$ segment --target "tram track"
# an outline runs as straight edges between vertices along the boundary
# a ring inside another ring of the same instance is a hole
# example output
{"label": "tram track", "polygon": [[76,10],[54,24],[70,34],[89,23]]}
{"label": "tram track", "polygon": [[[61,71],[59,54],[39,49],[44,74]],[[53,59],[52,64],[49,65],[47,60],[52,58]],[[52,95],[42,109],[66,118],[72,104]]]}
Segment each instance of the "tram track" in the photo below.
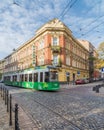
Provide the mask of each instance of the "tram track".
{"label": "tram track", "polygon": [[[51,113],[50,112],[54,114],[52,115],[56,115],[54,116],[61,118],[61,120],[62,120],[66,123],[68,123],[66,124],[70,126],[74,129],[73,130],[77,129],[75,130],[84,130],[78,126],[71,121],[66,118],[59,113],[55,111],[49,107],[34,99],[31,99],[33,102],[39,104],[36,106],[41,105],[39,106],[45,109],[47,109],[47,113]],[[28,112],[31,110],[25,107],[24,109],[23,104],[23,102],[20,102],[19,100],[19,104],[21,107],[30,118],[36,125],[36,126],[39,130],[42,125],[40,122],[42,122],[38,120],[34,117],[36,116]],[[48,130],[48,128],[46,129]]]}
{"label": "tram track", "polygon": [[57,112],[56,112],[49,107],[48,107],[41,103],[35,100],[33,101],[35,102],[46,108],[48,108],[46,109],[52,112],[56,115],[57,115],[64,120],[70,124],[68,125],[71,125],[80,130],[84,130],[82,129],[72,122],[67,119]]}
{"label": "tram track", "polygon": [[[71,121],[67,119],[67,116],[66,118],[60,114],[60,113],[55,111],[46,105],[45,105],[42,103],[36,100],[30,96],[29,95],[29,100],[30,100],[35,103],[32,104],[37,103],[38,105],[36,106],[40,105],[40,107],[44,107],[43,108],[48,110],[46,111],[49,111],[55,115],[59,117],[63,120],[64,120],[64,123],[65,121],[68,125],[73,127],[73,130],[76,130],[74,129],[79,130],[83,130],[83,128],[81,128]],[[27,107],[23,106],[23,101],[22,100],[18,100],[19,98],[19,96],[14,99],[17,100],[17,102],[18,102],[20,106],[28,116],[33,123],[35,124],[38,129],[40,129],[42,125],[41,123],[42,122],[38,120],[34,117],[36,116],[34,115],[29,112],[30,110],[30,108],[25,108]],[[63,92],[63,94],[67,95],[66,94],[66,93]],[[33,93],[35,92],[31,91],[33,95]],[[17,93],[20,95],[22,94]]]}
{"label": "tram track", "polygon": [[[34,124],[38,129],[39,130],[79,130],[88,129],[97,130],[97,128],[99,128],[99,122],[96,121],[99,120],[95,117],[100,117],[100,119],[102,126],[100,126],[102,129],[103,127],[103,121],[101,120],[102,116],[97,115],[96,111],[102,115],[103,111],[97,111],[100,107],[100,110],[102,110],[101,107],[102,109],[101,104],[98,108],[99,103],[102,104],[103,102],[102,100],[102,103],[99,96],[99,99],[92,96],[92,95],[87,96],[84,94],[82,89],[81,94],[78,92],[72,90],[72,94],[68,92],[64,91],[60,91],[56,93],[52,92],[45,92],[29,90],[29,92],[20,90],[20,94],[18,89],[16,93],[13,89],[11,90],[10,90],[13,95],[13,96],[16,101],[26,114],[29,117],[30,121],[34,123]],[[72,103],[68,105],[67,104],[68,102]],[[65,109],[65,104],[68,109]],[[97,103],[95,103],[95,100],[97,99]],[[77,110],[78,107],[81,110]],[[89,119],[91,119],[91,122],[89,122]],[[65,100],[66,101],[65,103],[63,102]],[[60,104],[61,102],[62,104],[62,105]],[[73,95],[75,94],[76,96]],[[77,102],[77,107],[76,105]],[[96,109],[93,108],[95,107]],[[13,90],[13,94],[12,92]],[[92,109],[92,113],[91,111]]]}

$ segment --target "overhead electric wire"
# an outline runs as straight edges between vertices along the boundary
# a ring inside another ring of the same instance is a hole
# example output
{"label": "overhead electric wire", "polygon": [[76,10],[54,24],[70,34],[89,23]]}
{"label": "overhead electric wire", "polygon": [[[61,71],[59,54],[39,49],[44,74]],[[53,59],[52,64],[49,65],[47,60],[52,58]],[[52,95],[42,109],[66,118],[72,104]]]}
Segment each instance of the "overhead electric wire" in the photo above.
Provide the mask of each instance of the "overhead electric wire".
{"label": "overhead electric wire", "polygon": [[102,22],[96,26],[94,27],[90,30],[83,34],[82,36],[84,36],[93,30],[98,27],[104,23],[104,21]]}
{"label": "overhead electric wire", "polygon": [[79,31],[81,31],[85,28],[91,25],[97,21],[101,18],[104,17],[104,15],[97,17],[96,19],[89,23],[85,26],[83,28],[79,28],[82,30]]}
{"label": "overhead electric wire", "polygon": [[[66,16],[64,15],[68,12],[65,12],[72,8],[77,1],[78,0],[74,0],[74,3],[73,0],[70,0],[70,2],[68,2],[64,9],[61,13],[60,16],[58,16],[60,20],[63,16]],[[58,22],[54,23],[54,27],[58,24],[56,23]],[[73,3],[72,4],[72,2],[73,2]],[[66,11],[66,9],[67,9],[67,10]]]}
{"label": "overhead electric wire", "polygon": [[78,0],[73,0],[75,1],[70,0],[72,1],[69,1],[74,3],[68,3],[67,6],[67,10],[62,13],[59,18],[61,17],[62,18],[65,16],[69,9],[71,9]]}
{"label": "overhead electric wire", "polygon": [[64,14],[66,9],[68,8],[72,1],[73,0],[70,0],[65,7],[59,16],[60,19],[61,15],[63,15]]}
{"label": "overhead electric wire", "polygon": [[[88,11],[84,13],[88,14],[88,12],[90,12],[96,5],[100,3],[100,1],[95,3],[94,4],[91,8],[87,10]],[[71,26],[75,25],[73,24],[69,25]],[[83,20],[78,20],[80,21],[76,21],[79,22]],[[86,16],[86,15],[85,14],[85,16]]]}
{"label": "overhead electric wire", "polygon": [[86,13],[87,15],[88,13],[89,12],[94,8],[95,8],[96,5],[101,3],[101,1],[100,0],[94,4]]}

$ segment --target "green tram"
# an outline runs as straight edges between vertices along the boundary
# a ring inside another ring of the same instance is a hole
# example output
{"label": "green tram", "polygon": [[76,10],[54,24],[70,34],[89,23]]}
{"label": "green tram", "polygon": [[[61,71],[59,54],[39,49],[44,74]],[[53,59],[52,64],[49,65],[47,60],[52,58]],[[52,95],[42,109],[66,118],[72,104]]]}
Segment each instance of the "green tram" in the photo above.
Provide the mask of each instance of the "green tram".
{"label": "green tram", "polygon": [[16,87],[30,88],[38,90],[45,90],[54,91],[59,90],[60,86],[58,80],[58,74],[55,68],[50,69],[50,67],[48,67],[43,69],[39,68],[33,69],[30,70],[30,69],[17,72],[4,74],[4,83],[5,85],[18,86]]}

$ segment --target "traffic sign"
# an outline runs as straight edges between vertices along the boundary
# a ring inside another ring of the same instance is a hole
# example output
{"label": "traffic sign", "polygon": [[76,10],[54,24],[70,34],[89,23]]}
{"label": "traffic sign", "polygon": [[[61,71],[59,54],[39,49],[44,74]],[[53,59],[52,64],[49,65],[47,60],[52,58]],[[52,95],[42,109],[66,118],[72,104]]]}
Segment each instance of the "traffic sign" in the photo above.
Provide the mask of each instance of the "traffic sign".
{"label": "traffic sign", "polygon": [[104,74],[104,66],[101,70]]}
{"label": "traffic sign", "polygon": [[80,75],[80,71],[77,71],[77,74]]}
{"label": "traffic sign", "polygon": [[66,72],[66,76],[69,76],[71,74],[68,72]]}

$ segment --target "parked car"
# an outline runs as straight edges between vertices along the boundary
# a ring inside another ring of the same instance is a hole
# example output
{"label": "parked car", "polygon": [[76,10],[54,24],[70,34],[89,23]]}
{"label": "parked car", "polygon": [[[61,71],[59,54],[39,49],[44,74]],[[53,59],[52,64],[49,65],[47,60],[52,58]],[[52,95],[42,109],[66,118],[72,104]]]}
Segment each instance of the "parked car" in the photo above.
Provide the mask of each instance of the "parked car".
{"label": "parked car", "polygon": [[84,77],[85,83],[89,83],[89,81],[90,83],[89,78],[85,78]]}
{"label": "parked car", "polygon": [[85,82],[86,84],[85,79],[77,79],[75,82],[76,86],[78,84],[85,84]]}

